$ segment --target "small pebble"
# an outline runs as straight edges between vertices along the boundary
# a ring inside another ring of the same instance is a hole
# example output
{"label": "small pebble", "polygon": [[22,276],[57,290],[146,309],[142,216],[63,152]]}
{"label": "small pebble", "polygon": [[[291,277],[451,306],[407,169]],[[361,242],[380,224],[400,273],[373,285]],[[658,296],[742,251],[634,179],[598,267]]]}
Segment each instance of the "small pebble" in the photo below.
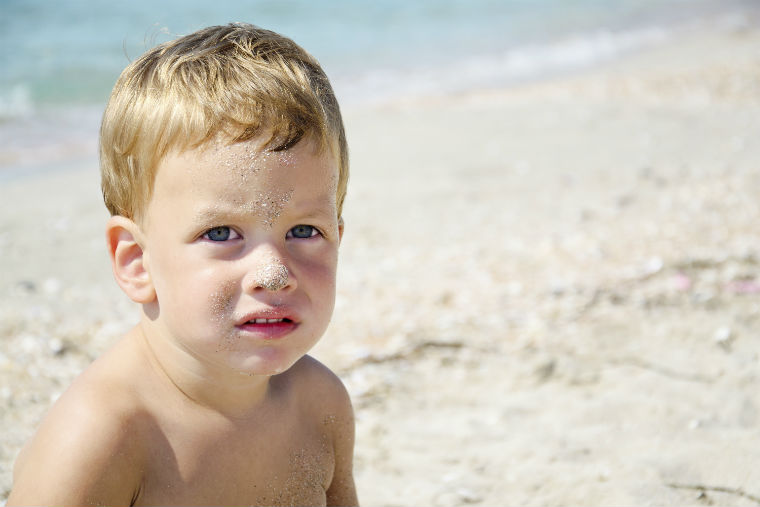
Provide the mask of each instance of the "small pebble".
{"label": "small pebble", "polygon": [[35,292],[37,289],[36,285],[34,282],[27,280],[22,280],[18,282],[17,287],[27,292]]}
{"label": "small pebble", "polygon": [[714,341],[720,346],[725,349],[729,348],[732,340],[733,334],[731,329],[727,326],[721,326],[715,331],[714,336]]}
{"label": "small pebble", "polygon": [[684,274],[679,272],[673,278],[673,283],[676,289],[681,292],[690,290],[692,286],[692,282],[690,277]]}
{"label": "small pebble", "polygon": [[651,257],[645,264],[643,268],[644,275],[650,275],[655,274],[662,270],[664,266],[663,260],[659,257]]}
{"label": "small pebble", "polygon": [[60,292],[63,286],[59,279],[53,278],[47,278],[43,283],[42,288],[45,293],[49,295],[54,295]]}
{"label": "small pebble", "polygon": [[51,351],[54,355],[58,355],[62,354],[65,350],[65,344],[61,339],[56,337],[49,340],[48,345]]}
{"label": "small pebble", "polygon": [[464,503],[468,504],[481,502],[483,500],[482,496],[472,490],[468,488],[459,488],[456,492],[460,500]]}

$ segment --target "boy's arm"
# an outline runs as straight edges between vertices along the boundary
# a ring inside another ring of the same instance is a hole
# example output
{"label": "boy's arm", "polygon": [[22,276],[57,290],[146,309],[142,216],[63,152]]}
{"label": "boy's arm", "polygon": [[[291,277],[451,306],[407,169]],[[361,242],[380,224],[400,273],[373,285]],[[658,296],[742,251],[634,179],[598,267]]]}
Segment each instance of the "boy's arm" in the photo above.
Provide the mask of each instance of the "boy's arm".
{"label": "boy's arm", "polygon": [[18,457],[14,469],[14,483],[6,505],[130,505],[136,499],[141,477],[141,467],[136,457],[135,443],[130,436],[133,432],[127,417],[114,417],[108,413],[109,402],[101,404],[89,403],[83,405],[70,403],[54,407],[33,438]]}
{"label": "boy's arm", "polygon": [[353,474],[353,461],[355,434],[355,423],[353,410],[349,396],[343,384],[336,378],[337,384],[335,398],[335,418],[333,424],[333,441],[335,460],[335,467],[332,481],[326,493],[327,506],[359,506]]}

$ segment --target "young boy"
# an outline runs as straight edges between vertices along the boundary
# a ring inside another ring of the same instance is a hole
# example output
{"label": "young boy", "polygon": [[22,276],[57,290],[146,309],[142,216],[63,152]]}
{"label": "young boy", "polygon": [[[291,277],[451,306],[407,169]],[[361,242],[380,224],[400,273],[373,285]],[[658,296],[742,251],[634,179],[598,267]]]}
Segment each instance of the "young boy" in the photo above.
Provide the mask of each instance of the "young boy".
{"label": "young boy", "polygon": [[322,336],[333,310],[338,247],[344,230],[341,215],[348,173],[347,149],[341,114],[329,83],[317,62],[291,40],[250,25],[237,24],[207,28],[150,50],[121,73],[105,112],[101,130],[102,191],[111,216],[107,226],[107,243],[117,284],[142,308],[139,324],[84,372],[60,398],[17,459],[9,505],[354,505],[357,501],[352,474],[354,424],[350,399],[338,378],[306,353]]}

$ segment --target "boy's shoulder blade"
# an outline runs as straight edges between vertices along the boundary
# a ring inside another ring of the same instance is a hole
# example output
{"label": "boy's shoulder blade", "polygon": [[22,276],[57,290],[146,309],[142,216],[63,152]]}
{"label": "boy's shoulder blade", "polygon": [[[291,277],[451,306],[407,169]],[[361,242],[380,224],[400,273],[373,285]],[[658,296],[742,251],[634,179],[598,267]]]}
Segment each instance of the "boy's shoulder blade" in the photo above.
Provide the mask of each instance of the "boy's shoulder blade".
{"label": "boy's shoulder blade", "polygon": [[145,441],[142,434],[149,427],[150,419],[129,387],[116,376],[106,375],[100,365],[92,364],[71,386],[55,404],[42,422],[37,432],[20,453],[14,469],[14,485],[7,505],[48,505],[131,504],[138,494],[145,453],[141,443]]}

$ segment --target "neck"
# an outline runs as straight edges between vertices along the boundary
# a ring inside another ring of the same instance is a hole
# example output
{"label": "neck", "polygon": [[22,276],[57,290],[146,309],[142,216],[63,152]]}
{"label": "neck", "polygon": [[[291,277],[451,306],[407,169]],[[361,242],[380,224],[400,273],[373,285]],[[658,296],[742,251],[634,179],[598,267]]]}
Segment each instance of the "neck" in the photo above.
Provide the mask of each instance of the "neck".
{"label": "neck", "polygon": [[229,419],[243,419],[253,414],[261,407],[271,394],[270,376],[250,376],[231,371],[221,371],[201,362],[189,352],[176,343],[171,342],[143,321],[135,330],[141,348],[156,372],[165,382],[167,386],[188,401],[200,407],[217,413]]}

